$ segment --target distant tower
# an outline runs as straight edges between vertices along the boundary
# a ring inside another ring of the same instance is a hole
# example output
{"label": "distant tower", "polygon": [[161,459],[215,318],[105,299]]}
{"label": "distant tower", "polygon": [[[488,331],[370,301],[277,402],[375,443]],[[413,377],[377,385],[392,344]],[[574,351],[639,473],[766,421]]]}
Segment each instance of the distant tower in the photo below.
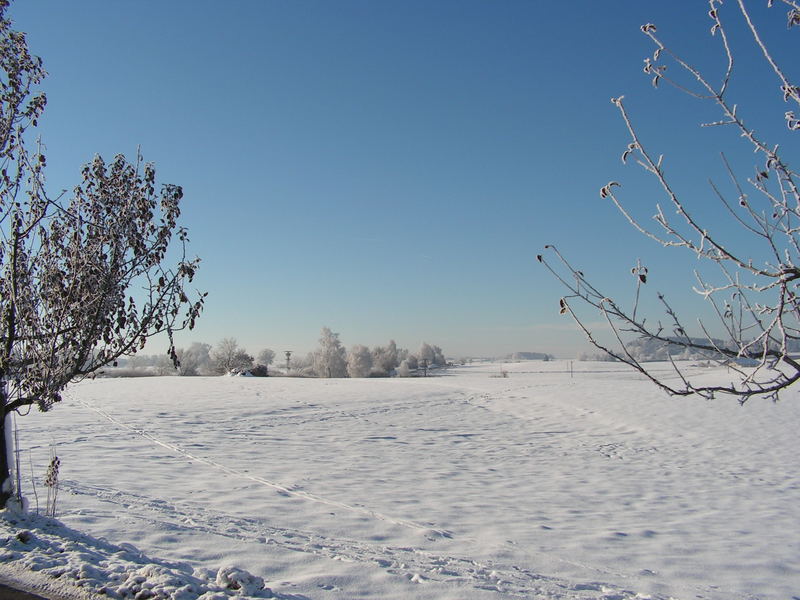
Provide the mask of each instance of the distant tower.
{"label": "distant tower", "polygon": [[289,371],[290,369],[290,359],[292,352],[293,351],[287,350],[285,352],[286,359],[286,363],[287,375]]}

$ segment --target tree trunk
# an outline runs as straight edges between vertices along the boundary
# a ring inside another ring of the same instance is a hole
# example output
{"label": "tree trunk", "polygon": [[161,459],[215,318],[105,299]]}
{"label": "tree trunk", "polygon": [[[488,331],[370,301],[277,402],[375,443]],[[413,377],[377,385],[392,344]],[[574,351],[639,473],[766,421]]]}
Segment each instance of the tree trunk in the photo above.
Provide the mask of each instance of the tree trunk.
{"label": "tree trunk", "polygon": [[2,434],[2,445],[0,445],[0,509],[4,508],[12,495],[12,485],[10,456],[11,440],[11,428],[7,425],[7,421],[10,416],[5,414],[5,407],[7,403],[6,387],[4,381],[0,379],[0,431]]}

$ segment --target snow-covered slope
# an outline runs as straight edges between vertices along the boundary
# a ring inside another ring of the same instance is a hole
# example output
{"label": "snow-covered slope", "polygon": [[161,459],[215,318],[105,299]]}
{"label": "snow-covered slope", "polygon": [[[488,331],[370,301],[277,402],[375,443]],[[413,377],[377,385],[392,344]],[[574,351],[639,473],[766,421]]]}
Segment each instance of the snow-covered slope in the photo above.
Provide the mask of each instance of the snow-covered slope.
{"label": "snow-covered slope", "polygon": [[[19,419],[23,466],[32,461],[43,509],[42,482],[52,444],[62,461],[59,515],[69,537],[77,531],[108,540],[83,553],[87,563],[102,571],[96,552],[131,560],[131,566],[117,569],[121,583],[143,570],[177,569],[176,580],[219,598],[248,591],[230,583],[219,570],[233,565],[264,580],[265,591],[256,578],[250,593],[290,598],[335,599],[643,598],[784,599],[800,595],[800,481],[796,459],[800,398],[794,391],[780,403],[668,398],[630,371],[609,363],[576,363],[572,377],[563,361],[474,365],[450,370],[445,376],[423,379],[318,380],[279,378],[158,378],[89,381],[71,388],[64,403],[50,412]],[[46,536],[38,523],[11,524],[0,521],[9,531],[0,575],[19,562],[7,553],[26,550],[15,533],[27,528],[38,541]],[[708,378],[726,378],[724,370],[708,371]]]}

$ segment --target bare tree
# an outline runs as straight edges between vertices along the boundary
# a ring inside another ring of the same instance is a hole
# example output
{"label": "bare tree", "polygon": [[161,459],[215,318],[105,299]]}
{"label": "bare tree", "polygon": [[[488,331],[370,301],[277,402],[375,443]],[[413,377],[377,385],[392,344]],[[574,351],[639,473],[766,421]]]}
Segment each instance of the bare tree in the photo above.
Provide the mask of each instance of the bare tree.
{"label": "bare tree", "polygon": [[234,359],[233,370],[239,372],[247,370],[252,368],[254,359],[247,351],[243,349],[239,349],[234,355]]}
{"label": "bare tree", "polygon": [[224,374],[230,371],[233,367],[235,354],[239,349],[237,340],[234,338],[225,338],[219,341],[211,354],[211,362],[213,370],[216,374]]}
{"label": "bare tree", "polygon": [[[648,279],[648,269],[638,261],[631,270],[635,285],[633,301],[628,309],[595,286],[553,246],[547,246],[548,254],[537,256],[570,292],[560,301],[561,313],[570,314],[595,346],[642,373],[672,395],[698,394],[709,399],[718,393],[731,394],[743,402],[755,395],[777,399],[779,392],[800,380],[800,364],[790,353],[800,349],[800,299],[796,290],[800,276],[800,196],[796,173],[788,164],[784,151],[764,138],[745,120],[744,113],[730,97],[735,61],[720,0],[709,0],[710,33],[718,40],[726,64],[720,77],[710,78],[662,42],[653,23],[640,28],[656,47],[653,56],[645,59],[644,70],[656,87],[665,82],[700,101],[715,105],[721,116],[717,121],[703,126],[734,128],[747,146],[761,158],[752,176],[739,177],[723,153],[722,161],[734,198],[712,182],[709,191],[720,203],[720,217],[730,217],[742,233],[732,243],[725,240],[716,218],[710,223],[697,220],[665,171],[663,156],[656,156],[645,144],[624,105],[622,96],[613,99],[631,139],[621,158],[624,163],[631,157],[651,176],[667,199],[667,207],[657,206],[652,229],[638,219],[619,197],[619,182],[612,181],[599,190],[602,198],[611,200],[624,217],[637,231],[667,248],[688,251],[697,265],[695,291],[708,301],[717,322],[714,326],[699,320],[694,326],[676,313],[664,294],[657,295],[665,320],[646,320],[640,298]],[[776,79],[776,91],[786,104],[800,104],[800,91],[774,57],[743,0],[736,0],[736,8],[724,16],[741,17],[743,29]],[[677,353],[699,356],[728,366],[735,374],[734,381],[720,385],[699,381],[672,360]],[[662,345],[677,377],[664,377],[653,372],[634,351],[630,341],[640,338]],[[580,304],[598,309],[611,331],[613,343],[601,341],[578,312]],[[800,25],[800,7],[794,0],[778,0],[788,8],[788,28]],[[779,116],[791,132],[800,131],[800,121],[791,108]],[[709,276],[704,264],[716,267],[716,275]],[[668,64],[677,67],[675,76],[666,70]],[[678,215],[670,218],[670,209]]]}
{"label": "bare tree", "polygon": [[248,369],[252,367],[254,358],[238,345],[236,338],[225,338],[218,343],[213,352],[211,358],[214,370],[218,374],[226,374],[239,369]]}
{"label": "bare tree", "polygon": [[[61,399],[61,392],[68,383],[91,375],[103,366],[143,348],[147,340],[155,334],[167,334],[169,356],[177,363],[172,332],[193,325],[202,308],[203,298],[191,303],[185,291],[200,261],[185,259],[186,231],[177,226],[182,188],[174,185],[157,186],[155,168],[138,157],[132,164],[120,155],[107,165],[99,156],[83,168],[81,183],[68,195],[50,199],[44,188],[45,157],[40,145],[29,151],[26,129],[36,125],[46,103],[44,94],[33,92],[46,75],[40,59],[30,55],[24,34],[13,30],[6,13],[10,2],[0,0],[0,414],[3,419],[3,445],[0,451],[0,507],[5,506],[12,493],[9,461],[5,449],[10,447],[8,423],[11,413],[29,410],[32,404],[45,411]],[[177,233],[178,253],[171,243]]]}

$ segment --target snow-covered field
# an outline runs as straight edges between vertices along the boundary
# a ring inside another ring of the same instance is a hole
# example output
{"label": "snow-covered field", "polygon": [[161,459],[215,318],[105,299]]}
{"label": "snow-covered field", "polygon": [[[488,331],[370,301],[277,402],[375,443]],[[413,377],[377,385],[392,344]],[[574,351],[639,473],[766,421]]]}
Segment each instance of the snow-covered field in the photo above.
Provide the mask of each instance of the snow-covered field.
{"label": "snow-covered field", "polygon": [[[229,585],[232,565],[261,578],[277,597],[299,600],[408,599],[464,600],[527,598],[800,599],[800,479],[797,456],[800,427],[800,389],[776,404],[755,398],[743,406],[730,399],[668,398],[628,369],[609,363],[575,363],[572,377],[566,361],[470,364],[427,379],[157,378],[95,380],[76,385],[52,412],[19,418],[23,471],[32,460],[42,510],[46,493],[42,483],[52,444],[62,460],[58,518],[66,527],[0,519],[0,574],[18,576],[28,567],[65,573],[61,578],[95,590],[104,585],[109,596],[149,589],[184,597],[220,598],[239,591],[268,597],[256,584]],[[710,378],[727,378],[724,370],[707,370]],[[31,532],[27,542],[14,536],[23,528]],[[154,582],[174,577],[172,587]]]}

